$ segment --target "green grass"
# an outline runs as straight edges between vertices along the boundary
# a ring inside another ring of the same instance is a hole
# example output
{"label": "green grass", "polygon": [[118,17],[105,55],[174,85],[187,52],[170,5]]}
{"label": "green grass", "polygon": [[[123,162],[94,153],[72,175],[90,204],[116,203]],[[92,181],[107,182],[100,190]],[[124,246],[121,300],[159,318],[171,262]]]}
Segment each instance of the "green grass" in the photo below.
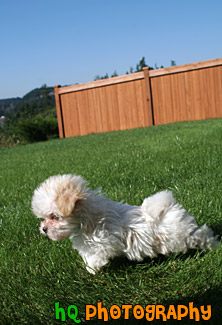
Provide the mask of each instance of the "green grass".
{"label": "green grass", "polygon": [[[116,259],[95,276],[88,274],[81,259],[71,246],[71,242],[67,239],[59,242],[53,242],[39,234],[39,221],[30,212],[30,203],[33,192],[37,185],[51,175],[67,173],[80,174],[90,182],[91,188],[101,187],[110,198],[118,201],[123,200],[130,204],[140,205],[144,198],[159,190],[170,189],[176,198],[191,214],[196,216],[197,222],[201,225],[206,222],[216,233],[222,234],[222,162],[222,119],[183,123],[65,139],[61,139],[0,150],[0,324],[62,324],[61,320],[56,322],[54,304],[59,301],[61,306],[66,309],[70,305],[77,305],[79,312],[79,318],[85,323],[85,304],[96,305],[100,300],[107,309],[114,304],[120,305],[127,304],[146,306],[154,304],[167,306],[172,305],[187,305],[192,301],[196,307],[212,305],[212,322],[220,321],[222,314],[222,252],[221,247],[206,253],[196,252],[164,258],[160,257],[153,260],[147,259],[142,263],[136,263],[120,258]],[[132,316],[125,324],[138,324]],[[111,324],[124,324],[123,320],[107,322]],[[90,324],[101,324],[95,319]],[[148,323],[144,318],[139,324]],[[66,322],[74,325],[73,319]]]}

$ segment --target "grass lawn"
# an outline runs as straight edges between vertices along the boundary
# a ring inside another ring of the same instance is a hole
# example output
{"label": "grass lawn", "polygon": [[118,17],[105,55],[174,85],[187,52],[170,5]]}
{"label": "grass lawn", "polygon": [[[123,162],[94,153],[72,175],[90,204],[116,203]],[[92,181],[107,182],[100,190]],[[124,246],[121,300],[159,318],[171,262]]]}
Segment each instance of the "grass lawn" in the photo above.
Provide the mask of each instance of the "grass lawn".
{"label": "grass lawn", "polygon": [[[0,324],[62,324],[61,320],[55,321],[55,306],[56,302],[67,311],[68,306],[75,305],[78,310],[78,318],[82,323],[101,324],[96,315],[91,321],[85,322],[85,305],[95,305],[99,302],[108,309],[113,305],[140,305],[144,308],[148,305],[163,305],[167,311],[170,305],[174,305],[176,311],[178,305],[188,306],[191,301],[200,313],[200,324],[202,319],[200,307],[210,305],[212,314],[209,323],[217,324],[222,316],[222,246],[209,252],[190,252],[185,255],[180,254],[166,258],[162,257],[153,260],[147,259],[142,263],[136,263],[120,258],[114,260],[100,272],[94,276],[87,272],[80,257],[72,248],[69,239],[54,243],[39,234],[39,221],[30,212],[30,203],[34,189],[44,180],[51,175],[67,173],[79,174],[89,181],[91,188],[101,187],[110,198],[118,201],[123,200],[130,204],[140,205],[144,198],[160,190],[171,189],[175,197],[191,214],[195,216],[199,225],[206,223],[217,233],[222,235],[222,119],[210,120],[175,124],[72,138],[55,140],[0,150]],[[143,319],[137,321],[131,312],[129,320],[112,320],[103,324],[148,324],[145,311]],[[75,324],[75,318],[70,319],[66,312],[66,323]],[[189,323],[189,315],[184,318],[185,325]],[[173,314],[167,323],[174,323]]]}

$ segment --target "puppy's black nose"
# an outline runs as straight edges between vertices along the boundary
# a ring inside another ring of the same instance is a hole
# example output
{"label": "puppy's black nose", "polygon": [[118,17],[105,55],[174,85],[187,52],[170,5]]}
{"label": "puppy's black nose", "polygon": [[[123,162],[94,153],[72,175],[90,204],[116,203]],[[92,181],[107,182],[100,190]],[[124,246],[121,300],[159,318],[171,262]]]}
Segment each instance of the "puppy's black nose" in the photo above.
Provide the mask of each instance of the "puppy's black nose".
{"label": "puppy's black nose", "polygon": [[42,228],[43,232],[47,233],[47,227],[43,226],[45,227]]}

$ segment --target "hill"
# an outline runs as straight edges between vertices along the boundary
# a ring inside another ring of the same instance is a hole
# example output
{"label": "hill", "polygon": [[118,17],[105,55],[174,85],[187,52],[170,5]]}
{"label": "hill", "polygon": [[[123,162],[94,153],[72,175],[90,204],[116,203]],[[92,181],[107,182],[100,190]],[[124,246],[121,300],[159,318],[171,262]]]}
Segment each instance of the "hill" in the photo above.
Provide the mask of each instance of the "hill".
{"label": "hill", "polygon": [[21,98],[19,97],[16,98],[0,99],[0,116],[5,115],[3,116],[7,115],[11,117],[15,115],[23,106],[27,105],[34,106],[37,108],[41,107],[44,105],[54,107],[55,105],[54,91],[53,87],[48,87],[44,84],[41,88],[37,88],[29,92]]}
{"label": "hill", "polygon": [[22,143],[47,140],[49,138],[58,137],[58,128],[54,95],[54,88],[44,85],[40,88],[37,88],[31,91],[21,98],[12,98],[0,100],[0,117],[5,116],[4,122],[1,122],[0,127],[0,147],[10,147]]}

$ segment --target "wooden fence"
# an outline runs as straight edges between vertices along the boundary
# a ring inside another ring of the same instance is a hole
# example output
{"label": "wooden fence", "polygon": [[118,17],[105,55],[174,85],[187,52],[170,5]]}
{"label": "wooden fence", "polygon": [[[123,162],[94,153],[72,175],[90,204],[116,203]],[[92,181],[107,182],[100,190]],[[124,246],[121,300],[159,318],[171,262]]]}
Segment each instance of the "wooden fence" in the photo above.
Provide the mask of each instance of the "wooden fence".
{"label": "wooden fence", "polygon": [[54,86],[57,111],[59,133],[60,137],[67,137],[120,130],[184,121],[205,119],[209,118],[222,117],[222,58],[213,60],[155,70],[149,70],[146,68],[141,72],[131,74],[77,85],[64,87]]}

